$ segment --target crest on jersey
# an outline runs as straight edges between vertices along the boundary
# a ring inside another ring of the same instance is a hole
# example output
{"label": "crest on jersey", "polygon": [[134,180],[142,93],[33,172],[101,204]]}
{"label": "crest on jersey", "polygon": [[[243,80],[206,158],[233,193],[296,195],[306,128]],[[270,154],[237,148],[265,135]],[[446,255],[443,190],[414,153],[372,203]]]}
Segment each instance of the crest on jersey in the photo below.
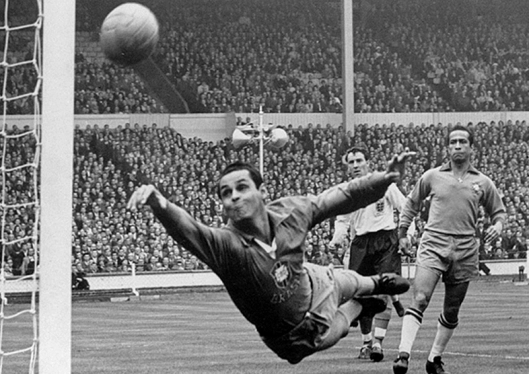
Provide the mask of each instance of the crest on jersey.
{"label": "crest on jersey", "polygon": [[277,288],[283,289],[287,287],[290,281],[292,274],[290,267],[287,262],[276,262],[272,268],[270,273],[276,284]]}
{"label": "crest on jersey", "polygon": [[384,211],[385,203],[385,199],[383,198],[376,202],[376,212],[378,213],[382,213]]}
{"label": "crest on jersey", "polygon": [[479,183],[476,182],[472,184],[472,189],[473,193],[479,197],[480,199],[483,194],[484,193]]}

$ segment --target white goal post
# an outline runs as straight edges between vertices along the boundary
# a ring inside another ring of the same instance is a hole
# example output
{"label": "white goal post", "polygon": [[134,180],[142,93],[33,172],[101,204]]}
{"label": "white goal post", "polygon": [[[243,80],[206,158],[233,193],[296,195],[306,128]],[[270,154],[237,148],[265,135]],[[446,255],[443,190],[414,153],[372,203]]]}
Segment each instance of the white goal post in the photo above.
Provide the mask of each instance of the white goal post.
{"label": "white goal post", "polygon": [[43,49],[42,136],[41,183],[41,209],[39,307],[39,341],[38,364],[40,374],[71,374],[71,249],[73,150],[74,106],[75,9],[75,1],[51,0],[43,0]]}

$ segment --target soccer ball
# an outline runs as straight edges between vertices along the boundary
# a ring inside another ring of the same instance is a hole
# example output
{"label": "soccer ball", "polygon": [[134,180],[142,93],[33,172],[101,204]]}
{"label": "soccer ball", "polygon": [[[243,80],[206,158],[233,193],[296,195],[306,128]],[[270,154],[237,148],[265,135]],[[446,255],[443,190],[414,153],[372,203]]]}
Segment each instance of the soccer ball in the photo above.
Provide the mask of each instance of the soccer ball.
{"label": "soccer ball", "polygon": [[159,24],[154,14],[146,7],[137,3],[124,3],[113,10],[108,14],[102,24],[100,36],[100,44],[103,51],[107,58],[118,65],[126,66],[136,64],[148,58],[154,50],[159,39]]}

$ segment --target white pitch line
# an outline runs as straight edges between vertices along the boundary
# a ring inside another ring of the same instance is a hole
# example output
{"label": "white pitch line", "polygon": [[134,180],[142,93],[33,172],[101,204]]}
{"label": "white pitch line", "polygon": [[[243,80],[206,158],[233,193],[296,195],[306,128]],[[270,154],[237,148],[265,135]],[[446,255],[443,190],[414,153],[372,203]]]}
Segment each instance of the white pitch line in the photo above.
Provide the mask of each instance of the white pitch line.
{"label": "white pitch line", "polygon": [[[504,356],[485,354],[462,353],[460,352],[449,352],[445,351],[442,356],[446,355],[481,358],[493,358],[511,360],[518,360],[529,361],[529,357],[509,356]],[[412,353],[421,353],[428,354],[430,351],[417,350],[413,350]],[[398,353],[398,349],[388,349],[384,348],[384,351],[393,351]],[[357,345],[356,349],[360,349],[361,347]]]}

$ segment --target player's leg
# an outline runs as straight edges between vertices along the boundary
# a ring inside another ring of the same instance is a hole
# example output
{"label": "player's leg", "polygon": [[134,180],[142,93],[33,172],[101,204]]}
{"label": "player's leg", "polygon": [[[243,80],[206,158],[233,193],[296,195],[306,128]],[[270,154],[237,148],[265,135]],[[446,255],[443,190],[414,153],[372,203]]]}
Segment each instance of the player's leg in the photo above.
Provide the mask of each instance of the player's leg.
{"label": "player's leg", "polygon": [[[401,258],[398,252],[398,234],[396,229],[389,231],[380,231],[372,244],[373,254],[373,269],[375,273],[385,273],[392,272],[400,275],[401,271]],[[387,332],[392,312],[391,305],[400,305],[400,301],[398,301],[398,295],[393,295],[391,299],[386,296],[388,306],[384,311],[376,315],[374,319],[373,333],[374,337],[370,355],[370,359],[376,362],[381,361],[384,357],[382,344]]]}
{"label": "player's leg", "polygon": [[[312,298],[318,300],[310,312],[310,318],[316,322],[313,326],[329,326],[328,328],[322,329],[315,345],[314,343],[314,351],[318,351],[326,349],[332,346],[348,334],[351,324],[361,318],[368,317],[372,319],[375,314],[387,308],[385,300],[374,297],[358,297],[363,292],[372,292],[377,289],[377,283],[372,277],[364,277],[355,272],[338,269],[333,270],[328,268],[332,273],[334,280],[331,293],[322,290],[324,293],[319,296],[314,294]],[[322,270],[316,268],[312,265],[304,265],[311,273],[314,278]],[[330,279],[325,274],[325,280]],[[322,324],[322,320],[327,322]]]}
{"label": "player's leg", "polygon": [[366,297],[347,301],[339,306],[333,318],[329,329],[323,337],[321,345],[317,349],[322,350],[331,347],[348,334],[351,325],[355,323],[358,319],[368,318],[373,319],[373,316],[386,308],[386,303],[384,299],[373,297]]}
{"label": "player's leg", "polygon": [[[386,274],[366,277],[361,275],[354,271],[341,269],[334,269],[335,291],[337,296],[338,310],[333,319],[333,323],[325,340],[324,348],[334,344],[340,339],[348,333],[351,324],[358,319],[366,318],[373,319],[374,315],[385,310],[387,303],[384,299],[378,299],[365,296],[384,294],[398,294],[406,292],[409,288],[409,282],[403,278],[394,274]],[[362,304],[362,308],[358,308],[358,304]]]}
{"label": "player's leg", "polygon": [[439,373],[443,365],[441,357],[445,349],[453,334],[455,329],[458,325],[458,319],[459,311],[468,290],[469,282],[463,282],[465,283],[453,284],[445,284],[445,294],[443,310],[438,319],[436,335],[430,352],[428,358],[426,369],[428,373]]}
{"label": "player's leg", "polygon": [[384,356],[382,345],[387,332],[392,313],[391,302],[390,303],[391,298],[389,296],[385,296],[387,303],[386,309],[380,313],[376,314],[373,325],[373,342],[371,351],[370,355],[370,359],[376,362],[383,360]]}
{"label": "player's leg", "polygon": [[[292,349],[294,345],[289,341],[290,350],[292,354],[286,355],[279,350],[277,341],[263,339],[268,346],[282,357],[293,363],[297,363],[310,354],[330,347],[338,342],[342,338],[348,334],[350,327],[354,320],[366,316],[373,316],[385,309],[387,304],[385,300],[373,297],[365,297],[375,294],[396,294],[406,292],[409,288],[409,282],[401,277],[397,277],[392,274],[369,277],[364,277],[353,271],[340,269],[334,269],[306,263],[305,268],[310,274],[312,280],[322,276],[323,283],[334,278],[332,293],[327,293],[324,287],[318,289],[319,294],[313,294],[314,306],[310,312],[310,318],[305,320],[312,325],[311,330],[316,333],[313,337],[318,336],[316,340],[312,339],[307,340],[304,333],[296,339],[296,349]],[[322,329],[327,321],[329,328]],[[320,334],[314,329],[321,330]]]}
{"label": "player's leg", "polygon": [[423,313],[427,308],[436,286],[440,278],[440,273],[428,268],[417,266],[413,287],[412,301],[403,318],[401,334],[401,338],[399,346],[399,354],[393,366],[393,370],[395,374],[403,374],[407,372],[408,363],[414,341],[422,323]]}
{"label": "player's leg", "polygon": [[[373,275],[377,274],[373,267],[371,258],[366,258],[367,253],[367,249],[370,243],[369,236],[357,236],[352,240],[350,248],[349,269],[357,272],[362,275]],[[369,359],[371,353],[372,339],[373,339],[372,332],[373,318],[368,316],[363,316],[359,321],[362,343],[358,357],[360,359]]]}
{"label": "player's leg", "polygon": [[340,288],[340,292],[342,296],[340,303],[341,304],[351,299],[365,296],[382,295],[393,295],[405,293],[410,287],[410,283],[402,277],[393,273],[388,273],[371,276],[363,276],[354,271],[343,269],[334,269],[335,280]]}
{"label": "player's leg", "polygon": [[[394,272],[401,275],[402,263],[401,256],[399,252],[398,241],[398,230],[394,230],[390,235],[391,246],[389,250],[387,255],[385,255],[386,261],[390,267],[388,270],[383,268],[382,272]],[[399,317],[403,317],[405,312],[404,307],[400,301],[399,295],[392,295],[391,298],[392,304]]]}
{"label": "player's leg", "polygon": [[396,312],[399,317],[403,317],[405,312],[405,309],[400,300],[400,299],[399,295],[392,295],[391,298],[392,305]]}
{"label": "player's leg", "polygon": [[[329,281],[332,280],[338,296],[337,302],[338,306],[352,299],[368,296],[379,295],[390,295],[401,294],[409,290],[410,286],[409,281],[398,275],[393,273],[378,274],[371,276],[363,276],[355,271],[344,269],[335,269],[332,265],[328,267],[310,263],[302,264],[313,282],[313,304],[318,304],[318,297],[322,297],[327,294]],[[317,296],[320,292],[322,296]]]}
{"label": "player's leg", "polygon": [[362,340],[362,345],[359,352],[358,359],[369,359],[371,354],[373,341],[372,327],[373,325],[373,316],[367,316],[360,319],[359,322]]}
{"label": "player's leg", "polygon": [[394,294],[406,292],[409,288],[409,282],[401,277],[397,277],[392,274],[370,277],[364,277],[353,271],[321,266],[310,263],[304,263],[304,268],[308,272],[313,284],[312,306],[301,323],[287,334],[279,337],[269,337],[261,336],[265,344],[280,357],[287,360],[293,364],[299,363],[302,359],[316,352],[330,347],[348,334],[350,327],[354,320],[362,316],[369,315],[373,316],[386,308],[385,300],[365,296],[376,294]]}
{"label": "player's leg", "polygon": [[452,336],[454,331],[458,324],[459,310],[466,296],[468,289],[470,280],[479,274],[479,259],[478,255],[479,247],[476,239],[472,236],[464,237],[454,238],[455,246],[458,249],[452,253],[451,260],[451,267],[444,273],[445,289],[445,295],[444,299],[443,310],[438,320],[437,331],[426,365],[426,369],[428,373],[444,373],[443,364],[441,360],[441,356]]}
{"label": "player's leg", "polygon": [[319,348],[319,350],[324,350],[336,344],[337,342],[348,334],[351,323],[361,314],[363,307],[357,300],[349,300],[338,307],[338,309],[333,319],[330,327],[328,331],[325,335]]}

